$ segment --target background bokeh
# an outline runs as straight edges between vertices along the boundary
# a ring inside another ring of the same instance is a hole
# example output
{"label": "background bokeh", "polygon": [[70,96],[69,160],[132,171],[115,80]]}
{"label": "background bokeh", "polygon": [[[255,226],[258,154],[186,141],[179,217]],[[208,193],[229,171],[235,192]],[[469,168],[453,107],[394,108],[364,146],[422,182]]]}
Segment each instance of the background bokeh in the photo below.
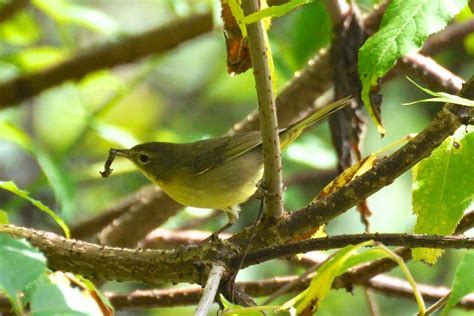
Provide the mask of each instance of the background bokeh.
{"label": "background bokeh", "polygon": [[[93,73],[77,82],[68,82],[48,90],[16,107],[0,111],[0,180],[11,180],[59,213],[71,226],[95,215],[149,182],[127,162],[117,160],[112,177],[103,180],[99,174],[110,147],[127,147],[146,141],[186,142],[221,135],[255,108],[257,102],[251,71],[231,78],[226,71],[225,43],[221,28],[215,31],[185,43],[165,54],[146,58],[134,63]],[[98,1],[74,0],[37,1],[12,19],[0,25],[0,81],[45,68],[98,44],[119,40],[125,34],[138,33],[182,16],[209,9],[219,10],[214,1],[176,0],[104,0]],[[276,68],[279,89],[321,48],[329,44],[331,37],[330,18],[321,3],[312,3],[273,21],[269,36]],[[370,121],[363,153],[369,154],[388,145],[410,133],[417,133],[427,125],[440,106],[431,104],[402,107],[401,103],[420,99],[423,94],[404,78],[400,77],[383,85],[383,116],[387,133],[382,140]],[[412,232],[414,222],[411,207],[411,174],[406,173],[392,184],[370,198],[372,232]],[[302,136],[284,154],[284,175],[286,179],[316,170],[327,170],[336,167],[336,157],[331,144],[327,124],[323,123]],[[0,208],[9,214],[10,223],[58,232],[58,228],[47,216],[8,192],[0,191]],[[357,287],[352,293],[342,290],[332,292],[322,305],[319,315],[368,315],[365,293]],[[436,266],[430,268],[420,263],[408,263],[417,281],[439,285],[451,283],[456,263],[463,251],[448,251]],[[474,69],[472,38],[455,45],[436,57],[439,62],[466,79]],[[306,205],[325,183],[316,179],[287,187],[285,194],[285,204],[290,211]],[[299,273],[304,271],[281,261],[273,261],[241,271],[238,279],[249,280]],[[364,229],[354,209],[327,225],[328,234],[361,233]],[[375,295],[380,307],[390,315],[411,315],[417,308],[413,301]],[[194,218],[208,215],[210,211],[187,209],[168,221],[165,226],[171,228],[181,227]],[[258,203],[252,201],[245,204],[236,231],[254,221]],[[143,315],[174,315],[191,313],[192,308],[147,310]],[[227,220],[223,214],[206,224],[201,229],[215,230]],[[142,284],[105,284],[106,289],[126,291]],[[375,1],[358,1],[363,12],[369,10]],[[31,146],[21,146],[21,139],[31,139]],[[117,313],[121,315],[139,315],[134,311]],[[455,310],[451,315],[467,315],[466,312]],[[391,274],[403,277],[396,268]]]}

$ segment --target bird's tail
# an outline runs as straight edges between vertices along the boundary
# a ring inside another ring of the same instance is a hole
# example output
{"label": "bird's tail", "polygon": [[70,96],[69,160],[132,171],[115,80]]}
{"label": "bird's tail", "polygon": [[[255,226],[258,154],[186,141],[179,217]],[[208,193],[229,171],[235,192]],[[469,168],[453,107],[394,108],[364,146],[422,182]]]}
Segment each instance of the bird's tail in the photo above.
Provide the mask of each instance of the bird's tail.
{"label": "bird's tail", "polygon": [[308,116],[297,122],[292,124],[285,129],[280,132],[280,147],[283,148],[292,143],[301,133],[305,129],[315,123],[327,117],[331,114],[350,104],[352,99],[349,97],[344,98],[334,102],[321,108]]}

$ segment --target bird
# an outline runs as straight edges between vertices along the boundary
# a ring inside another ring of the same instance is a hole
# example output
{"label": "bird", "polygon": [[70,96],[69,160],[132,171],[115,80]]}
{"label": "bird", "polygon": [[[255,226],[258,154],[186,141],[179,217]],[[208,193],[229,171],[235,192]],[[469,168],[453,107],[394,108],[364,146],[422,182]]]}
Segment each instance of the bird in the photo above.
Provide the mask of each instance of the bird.
{"label": "bird", "polygon": [[[112,171],[110,167],[116,155],[129,160],[151,181],[157,185],[172,199],[183,205],[197,208],[218,209],[224,211],[228,218],[228,223],[218,230],[215,234],[223,231],[236,222],[239,217],[239,205],[244,202],[256,192],[260,180],[263,174],[263,162],[262,139],[260,131],[252,131],[238,134],[207,139],[189,143],[149,142],[137,145],[129,149],[109,149],[109,156],[101,173],[102,177],[108,177]],[[279,131],[280,143],[280,148],[283,149],[293,142],[305,129],[352,102],[350,98],[344,98],[321,108],[303,119]]]}

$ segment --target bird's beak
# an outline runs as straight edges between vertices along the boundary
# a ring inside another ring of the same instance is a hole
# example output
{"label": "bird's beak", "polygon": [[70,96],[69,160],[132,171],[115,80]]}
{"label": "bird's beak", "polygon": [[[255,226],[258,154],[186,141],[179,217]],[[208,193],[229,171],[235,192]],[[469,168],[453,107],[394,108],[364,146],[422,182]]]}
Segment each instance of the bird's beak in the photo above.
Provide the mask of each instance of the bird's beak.
{"label": "bird's beak", "polygon": [[130,159],[131,155],[130,154],[130,150],[128,149],[112,149],[114,148],[110,149],[110,153],[114,155]]}

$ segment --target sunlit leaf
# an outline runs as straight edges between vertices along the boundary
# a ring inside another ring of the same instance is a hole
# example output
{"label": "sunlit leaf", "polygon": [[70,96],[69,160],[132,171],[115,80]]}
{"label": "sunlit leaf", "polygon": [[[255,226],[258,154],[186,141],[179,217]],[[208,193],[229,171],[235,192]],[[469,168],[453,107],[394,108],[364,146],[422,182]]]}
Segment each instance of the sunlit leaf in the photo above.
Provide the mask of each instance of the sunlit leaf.
{"label": "sunlit leaf", "polygon": [[411,274],[402,258],[401,258],[382,244],[378,244],[376,247],[361,253],[358,252],[361,248],[369,246],[375,246],[374,242],[371,240],[355,245],[349,245],[340,250],[332,257],[327,260],[324,264],[320,266],[315,277],[312,280],[308,288],[293,298],[283,304],[280,310],[288,310],[294,306],[297,306],[297,313],[298,315],[316,311],[322,301],[327,295],[334,279],[354,266],[367,262],[383,258],[388,258],[396,262],[400,267],[413,290],[415,298],[418,304],[420,312],[424,314],[425,306],[422,297]]}
{"label": "sunlit leaf", "polygon": [[37,249],[33,247],[25,240],[19,240],[4,234],[0,234],[0,286],[6,293],[14,307],[18,308],[17,294],[23,291],[41,275],[46,272],[46,260],[43,254]]}
{"label": "sunlit leaf", "polygon": [[243,73],[251,67],[251,63],[248,43],[246,38],[247,34],[246,26],[242,21],[244,15],[239,0],[221,0],[221,17],[223,21],[227,55],[227,69],[229,74],[233,75]]}
{"label": "sunlit leaf", "polygon": [[349,245],[338,251],[334,256],[319,267],[316,275],[312,280],[308,288],[293,299],[285,303],[281,308],[285,310],[297,304],[297,310],[298,314],[306,310],[310,310],[314,311],[317,310],[322,301],[327,295],[331,287],[333,281],[335,277],[344,272],[341,268],[347,268],[346,261],[360,249],[364,247],[374,245],[373,241],[369,241],[354,245]]}
{"label": "sunlit leaf", "polygon": [[54,19],[61,23],[70,23],[79,25],[100,33],[111,35],[117,34],[119,31],[119,27],[116,22],[104,13],[93,8],[80,5],[72,1],[62,0],[57,0],[53,1],[47,0],[33,0],[32,3]]}
{"label": "sunlit leaf", "polygon": [[276,311],[280,306],[272,306],[264,305],[245,307],[238,305],[234,304],[229,301],[221,294],[220,294],[219,298],[225,310],[219,315],[224,316],[236,316],[240,315],[253,316],[263,316],[262,312],[267,311]]}
{"label": "sunlit leaf", "polygon": [[351,268],[364,263],[384,258],[388,257],[387,256],[387,255],[383,250],[378,247],[374,247],[363,252],[354,254],[347,259],[341,267],[341,271],[346,271]]}
{"label": "sunlit leaf", "polygon": [[25,49],[15,55],[16,61],[24,70],[29,71],[36,71],[42,69],[60,62],[64,60],[68,56],[65,50],[54,47],[46,46],[42,46],[40,47],[34,47]]}
{"label": "sunlit leaf", "polygon": [[[454,134],[446,139],[438,148],[434,150],[430,157],[423,160],[413,168],[413,195],[412,204],[414,213],[417,217],[417,222],[414,231],[421,234],[432,234],[449,235],[453,233],[465,210],[473,200],[473,189],[474,169],[472,165],[472,157],[474,157],[474,131],[466,131],[467,127],[461,126]],[[429,263],[433,264],[442,253],[442,249],[434,249],[418,248],[413,250],[413,257],[417,260],[423,260]]]}
{"label": "sunlit leaf", "polygon": [[460,105],[474,107],[474,101],[455,95],[443,92],[435,92],[429,89],[423,87],[408,77],[406,78],[421,90],[435,97],[436,98],[429,98],[407,103],[403,103],[403,105],[410,105],[423,102],[437,102],[457,104]]}
{"label": "sunlit leaf", "polygon": [[0,224],[7,224],[9,223],[8,216],[8,215],[5,211],[1,210],[0,211]]}
{"label": "sunlit leaf", "polygon": [[0,140],[5,140],[13,143],[19,146],[23,149],[27,151],[31,151],[32,147],[32,143],[30,138],[28,134],[23,131],[12,124],[7,122],[0,121]]}
{"label": "sunlit leaf", "polygon": [[69,281],[62,272],[57,272],[49,276],[50,282],[43,282],[37,286],[32,296],[31,303],[31,310],[33,315],[47,316],[52,315],[78,315],[102,316],[103,314],[93,298],[86,292],[81,292],[79,288],[75,287],[72,287]]}
{"label": "sunlit leaf", "polygon": [[40,28],[37,24],[32,14],[23,11],[17,14],[9,20],[6,21],[0,24],[0,40],[4,41],[12,45],[23,46],[30,45],[37,41],[40,37]]}
{"label": "sunlit leaf", "polygon": [[244,13],[241,7],[240,0],[223,0],[222,2],[227,4],[240,30],[242,37],[246,37],[247,36],[247,32],[245,24],[243,22],[244,17]]}
{"label": "sunlit leaf", "polygon": [[283,4],[272,6],[258,11],[247,16],[243,17],[243,23],[250,24],[269,17],[279,17],[287,14],[291,11],[300,6],[315,1],[313,0],[292,0]]}
{"label": "sunlit leaf", "polygon": [[419,51],[428,36],[443,29],[452,18],[467,4],[467,0],[453,0],[449,1],[441,0],[391,0],[383,17],[379,31],[367,40],[359,51],[359,76],[363,85],[361,96],[369,113],[376,124],[379,132],[383,133],[384,129],[377,117],[377,113],[370,99],[370,90],[377,90],[379,79],[383,76],[394,66],[397,59],[409,53]]}
{"label": "sunlit leaf", "polygon": [[447,303],[441,314],[443,316],[448,315],[449,311],[466,295],[470,293],[474,292],[474,251],[468,251],[463,258],[457,268],[452,287],[452,291],[449,298]]}
{"label": "sunlit leaf", "polygon": [[30,153],[36,158],[41,169],[47,178],[56,198],[60,204],[62,212],[69,218],[71,217],[76,207],[75,200],[75,188],[74,183],[70,174],[66,169],[62,167],[60,162],[54,159],[42,149],[33,144],[28,134],[18,128],[7,122],[0,122],[0,138],[11,142],[19,146]]}
{"label": "sunlit leaf", "polygon": [[132,134],[125,130],[116,126],[115,126],[101,122],[96,121],[92,123],[93,130],[94,128],[102,138],[114,143],[118,144],[125,148],[129,148],[139,143],[140,143]]}
{"label": "sunlit leaf", "polygon": [[373,153],[357,162],[350,167],[345,170],[340,174],[332,181],[329,184],[325,186],[316,199],[329,194],[339,189],[350,182],[356,177],[361,175],[371,169],[374,165],[376,161],[376,157]]}
{"label": "sunlit leaf", "polygon": [[40,149],[35,147],[33,152],[41,169],[45,175],[53,191],[55,196],[61,207],[61,212],[65,217],[66,219],[71,220],[76,210],[75,185],[70,172],[63,166],[61,162],[54,158],[46,152]]}
{"label": "sunlit leaf", "polygon": [[16,186],[14,182],[10,181],[0,181],[0,188],[11,192],[28,201],[36,207],[42,211],[46,213],[55,220],[58,225],[62,228],[66,237],[69,238],[70,236],[69,228],[67,226],[61,218],[55,214],[55,212],[41,202],[30,197],[28,192],[20,189]]}
{"label": "sunlit leaf", "polygon": [[90,280],[80,275],[74,275],[75,279],[79,281],[83,287],[87,290],[96,302],[96,303],[100,308],[105,316],[109,315],[113,315],[114,311],[114,308],[108,298],[99,290],[97,288]]}

